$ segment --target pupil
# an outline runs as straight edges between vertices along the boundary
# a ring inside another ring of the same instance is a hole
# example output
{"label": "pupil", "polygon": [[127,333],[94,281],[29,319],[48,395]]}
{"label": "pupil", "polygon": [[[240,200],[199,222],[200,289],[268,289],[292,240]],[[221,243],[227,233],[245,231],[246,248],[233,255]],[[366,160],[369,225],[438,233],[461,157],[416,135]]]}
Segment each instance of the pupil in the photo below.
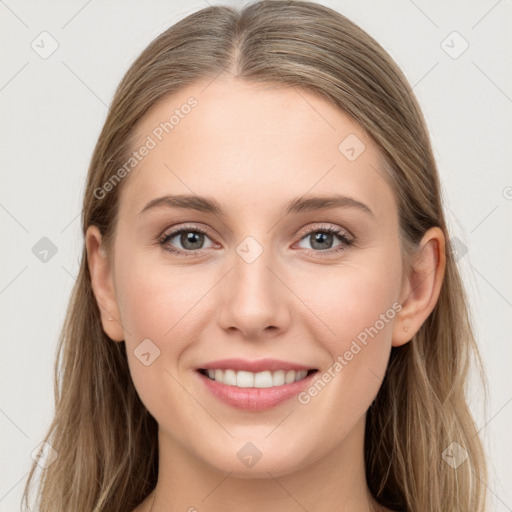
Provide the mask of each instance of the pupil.
{"label": "pupil", "polygon": [[[327,245],[329,245],[328,241],[331,241],[333,235],[328,233],[318,233],[312,237],[314,237],[314,239],[312,245],[313,248],[322,249],[330,248],[323,245],[322,246],[322,242],[324,245],[327,241]],[[321,245],[317,247],[315,247],[315,246],[317,243]]]}
{"label": "pupil", "polygon": [[[201,245],[203,234],[199,233],[191,232],[182,233],[181,240],[182,245],[186,248],[192,250],[199,249]],[[187,245],[192,243],[192,246]]]}

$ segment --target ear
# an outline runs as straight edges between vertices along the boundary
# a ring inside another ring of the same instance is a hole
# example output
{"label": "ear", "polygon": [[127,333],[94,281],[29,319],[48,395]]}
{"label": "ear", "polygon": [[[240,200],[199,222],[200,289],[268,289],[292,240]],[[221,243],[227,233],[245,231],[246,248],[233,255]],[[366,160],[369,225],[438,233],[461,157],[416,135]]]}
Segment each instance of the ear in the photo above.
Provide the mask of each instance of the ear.
{"label": "ear", "polygon": [[99,307],[103,329],[110,338],[115,341],[124,341],[124,332],[120,320],[120,316],[113,283],[112,274],[108,257],[102,242],[102,236],[97,226],[92,225],[88,227],[85,238],[89,271],[90,272],[92,289]]}
{"label": "ear", "polygon": [[402,308],[398,314],[394,326],[392,340],[392,346],[400,346],[411,340],[431,313],[437,302],[441,289],[444,276],[446,262],[445,251],[445,240],[443,232],[439,227],[433,227],[426,232],[419,245],[418,250],[413,259],[413,267],[410,272],[405,278],[402,288],[401,299]]}

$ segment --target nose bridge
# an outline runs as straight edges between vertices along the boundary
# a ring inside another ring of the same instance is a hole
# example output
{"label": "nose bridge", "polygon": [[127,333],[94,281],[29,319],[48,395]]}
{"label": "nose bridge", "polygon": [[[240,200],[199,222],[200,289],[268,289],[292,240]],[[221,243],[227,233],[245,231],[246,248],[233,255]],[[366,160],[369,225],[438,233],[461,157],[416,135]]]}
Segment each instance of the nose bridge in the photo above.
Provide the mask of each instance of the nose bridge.
{"label": "nose bridge", "polygon": [[242,331],[248,336],[257,336],[259,332],[270,326],[282,328],[287,318],[283,284],[274,275],[277,259],[273,254],[269,236],[263,237],[247,236],[235,248],[232,261],[233,270],[226,276],[227,280],[222,289],[223,300],[219,306],[221,310],[220,318],[224,328],[237,328]]}
{"label": "nose bridge", "polygon": [[236,255],[233,262],[234,266],[233,281],[236,290],[238,290],[243,293],[238,299],[242,301],[261,300],[268,301],[277,298],[277,292],[274,279],[272,279],[273,275],[269,268],[275,265],[276,258],[272,253],[272,249],[269,236],[256,236],[249,235],[244,238],[235,249]]}

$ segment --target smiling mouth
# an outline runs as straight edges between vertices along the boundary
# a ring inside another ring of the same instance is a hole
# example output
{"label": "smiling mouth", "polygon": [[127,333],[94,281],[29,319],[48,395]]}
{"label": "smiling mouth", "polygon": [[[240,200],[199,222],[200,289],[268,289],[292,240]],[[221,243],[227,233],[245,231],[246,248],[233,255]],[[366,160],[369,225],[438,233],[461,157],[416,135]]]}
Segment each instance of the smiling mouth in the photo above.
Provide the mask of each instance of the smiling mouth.
{"label": "smiling mouth", "polygon": [[232,369],[199,369],[198,372],[210,379],[229,386],[241,388],[268,388],[281,386],[302,380],[312,374],[317,372],[317,369],[305,370],[286,370],[264,371],[255,373],[247,371],[236,371]]}

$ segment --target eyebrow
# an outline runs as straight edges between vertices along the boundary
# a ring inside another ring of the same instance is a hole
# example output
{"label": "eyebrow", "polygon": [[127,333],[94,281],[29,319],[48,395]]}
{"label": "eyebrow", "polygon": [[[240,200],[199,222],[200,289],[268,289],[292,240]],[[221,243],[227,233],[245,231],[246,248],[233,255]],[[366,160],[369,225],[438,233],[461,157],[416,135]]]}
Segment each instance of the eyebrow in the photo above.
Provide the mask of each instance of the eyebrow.
{"label": "eyebrow", "polygon": [[[332,209],[340,207],[347,208],[354,208],[375,217],[371,209],[365,204],[351,197],[337,194],[333,195],[309,197],[309,198],[300,197],[292,200],[287,203],[284,208],[284,215],[295,213],[309,212],[324,209]],[[220,216],[224,216],[225,214],[221,206],[215,199],[193,195],[167,195],[150,200],[139,213],[138,216],[155,208],[178,208],[195,210]]]}

